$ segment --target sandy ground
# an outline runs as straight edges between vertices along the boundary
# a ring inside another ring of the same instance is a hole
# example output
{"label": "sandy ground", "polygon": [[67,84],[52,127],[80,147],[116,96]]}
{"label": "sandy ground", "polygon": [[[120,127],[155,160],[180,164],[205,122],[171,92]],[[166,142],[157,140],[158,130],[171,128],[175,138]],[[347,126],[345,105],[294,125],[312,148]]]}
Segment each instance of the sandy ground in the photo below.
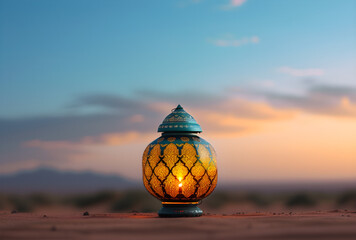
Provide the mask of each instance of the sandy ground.
{"label": "sandy ground", "polygon": [[0,239],[94,239],[116,240],[123,239],[127,240],[134,239],[165,239],[185,239],[272,239],[335,239],[339,240],[348,239],[356,240],[356,212],[340,210],[326,212],[282,213],[262,213],[227,215],[207,215],[196,218],[184,218],[166,219],[158,218],[156,214],[131,213],[127,214],[91,214],[85,217],[80,213],[68,215],[67,213],[45,215],[38,213],[18,213],[0,212]]}

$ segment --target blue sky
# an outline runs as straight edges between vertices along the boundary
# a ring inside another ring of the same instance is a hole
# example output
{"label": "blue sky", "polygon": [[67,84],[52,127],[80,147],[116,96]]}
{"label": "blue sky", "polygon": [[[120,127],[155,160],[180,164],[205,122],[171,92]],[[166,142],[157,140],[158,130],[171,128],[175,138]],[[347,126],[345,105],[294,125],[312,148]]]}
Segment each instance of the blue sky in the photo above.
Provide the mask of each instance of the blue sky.
{"label": "blue sky", "polygon": [[[1,1],[0,27],[1,35],[0,49],[1,53],[0,62],[1,95],[0,112],[1,117],[8,117],[61,112],[71,99],[79,95],[90,93],[117,93],[135,97],[134,91],[144,89],[173,92],[190,89],[214,92],[253,81],[277,81],[287,77],[275,70],[284,66],[299,69],[327,69],[328,74],[325,79],[332,82],[353,82],[352,70],[355,66],[356,41],[355,24],[355,0],[334,1],[328,0],[268,1],[250,0],[229,9],[223,9],[230,1],[177,1],[18,1],[14,1]],[[254,37],[258,39],[257,43],[250,42],[236,46],[215,46],[217,40],[236,41],[244,41]],[[347,76],[335,81],[342,74]]]}
{"label": "blue sky", "polygon": [[145,145],[158,136],[156,130],[163,118],[179,103],[196,118],[222,158],[218,164],[222,181],[246,180],[339,179],[354,178],[356,144],[356,0],[346,0],[140,0],[101,1],[97,0],[0,0],[0,174],[45,166],[61,169],[98,171],[108,173],[118,173],[128,177],[140,179],[140,159]]}

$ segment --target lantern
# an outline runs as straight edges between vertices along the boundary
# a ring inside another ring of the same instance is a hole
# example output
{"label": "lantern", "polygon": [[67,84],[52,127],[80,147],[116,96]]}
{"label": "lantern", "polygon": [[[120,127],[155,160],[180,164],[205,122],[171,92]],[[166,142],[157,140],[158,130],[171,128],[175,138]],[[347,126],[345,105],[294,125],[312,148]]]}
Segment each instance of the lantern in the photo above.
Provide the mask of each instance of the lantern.
{"label": "lantern", "polygon": [[202,210],[197,206],[201,200],[211,194],[217,183],[217,176],[216,155],[212,146],[206,141],[196,135],[202,131],[200,126],[191,115],[186,112],[179,104],[164,120],[162,124],[158,127],[158,132],[162,132],[162,135],[147,146],[143,154],[142,164],[143,170],[143,181],[146,188],[150,194],[162,201],[162,207],[158,213],[160,217],[190,217],[202,215]]}

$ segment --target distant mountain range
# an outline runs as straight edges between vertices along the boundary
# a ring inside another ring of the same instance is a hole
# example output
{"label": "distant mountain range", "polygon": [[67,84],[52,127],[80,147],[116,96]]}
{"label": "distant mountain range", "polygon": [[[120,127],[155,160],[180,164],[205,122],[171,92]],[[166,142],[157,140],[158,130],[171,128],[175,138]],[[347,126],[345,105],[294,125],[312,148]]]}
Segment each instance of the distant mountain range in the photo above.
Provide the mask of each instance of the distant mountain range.
{"label": "distant mountain range", "polygon": [[75,193],[92,192],[102,190],[121,190],[131,188],[136,188],[141,187],[140,183],[125,178],[117,175],[109,175],[90,172],[85,172],[63,171],[46,168],[40,168],[35,170],[19,172],[15,174],[7,175],[0,175],[0,192],[13,193],[47,192],[54,193]]}

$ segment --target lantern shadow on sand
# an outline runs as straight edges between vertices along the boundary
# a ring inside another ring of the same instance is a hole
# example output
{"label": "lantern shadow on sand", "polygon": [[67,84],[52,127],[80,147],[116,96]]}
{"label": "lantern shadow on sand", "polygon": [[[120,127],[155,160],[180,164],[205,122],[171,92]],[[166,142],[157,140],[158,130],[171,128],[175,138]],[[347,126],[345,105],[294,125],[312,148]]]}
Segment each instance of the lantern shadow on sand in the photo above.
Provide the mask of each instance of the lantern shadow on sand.
{"label": "lantern shadow on sand", "polygon": [[202,131],[200,126],[191,115],[186,112],[179,104],[164,120],[162,124],[158,127],[158,132],[162,132],[162,136],[158,138],[148,145],[144,151],[142,163],[143,171],[143,181],[146,188],[152,195],[162,201],[163,206],[158,213],[160,217],[193,217],[202,215],[202,210],[197,206],[201,200],[209,195],[215,189],[217,182],[217,176],[216,155],[212,146],[205,140],[196,135]]}

